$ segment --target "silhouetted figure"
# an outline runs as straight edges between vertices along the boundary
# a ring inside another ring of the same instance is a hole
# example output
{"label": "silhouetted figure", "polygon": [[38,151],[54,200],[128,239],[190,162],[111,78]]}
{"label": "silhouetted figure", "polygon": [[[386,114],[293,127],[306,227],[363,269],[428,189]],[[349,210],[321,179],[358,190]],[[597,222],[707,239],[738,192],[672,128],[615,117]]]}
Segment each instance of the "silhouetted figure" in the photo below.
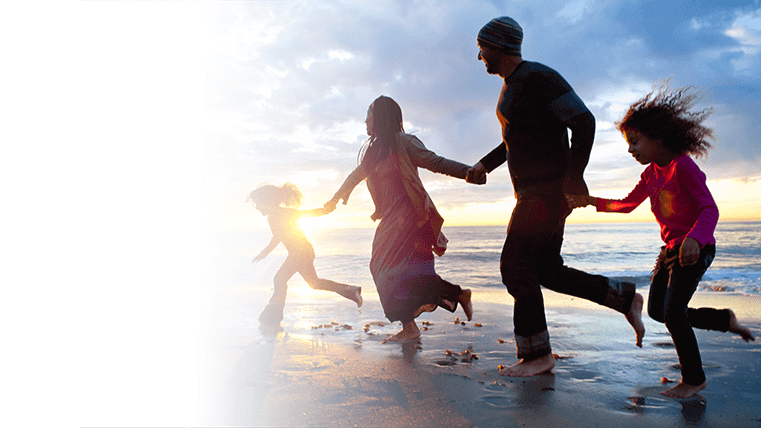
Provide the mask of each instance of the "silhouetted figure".
{"label": "silhouetted figure", "polygon": [[401,107],[389,97],[381,96],[369,106],[366,122],[369,139],[360,152],[360,162],[326,206],[333,209],[341,198],[345,204],[356,185],[365,179],[376,208],[371,219],[380,220],[373,239],[370,268],[386,317],[391,321],[402,321],[403,330],[387,340],[396,341],[416,340],[421,333],[414,319],[423,312],[442,307],[451,312],[455,311],[458,303],[462,305],[469,321],[472,317],[471,291],[443,280],[434,270],[434,252],[440,256],[445,252],[447,240],[441,232],[443,221],[418,176],[417,168],[421,167],[436,172],[464,179],[469,166],[442,157],[427,149],[419,139],[403,131]]}
{"label": "silhouetted figure", "polygon": [[[635,330],[636,344],[640,347],[645,330],[641,320],[643,297],[636,292],[634,284],[615,280],[566,267],[560,254],[563,239],[565,220],[572,210],[564,195],[588,195],[583,176],[594,140],[595,118],[564,78],[554,70],[540,63],[524,61],[521,54],[523,29],[509,16],[492,19],[481,29],[477,37],[479,48],[478,59],[484,61],[488,73],[498,75],[505,80],[497,106],[497,117],[502,127],[502,142],[468,171],[468,182],[484,185],[487,174],[507,161],[517,202],[511,217],[500,261],[502,280],[514,300],[514,331],[519,362],[499,371],[504,376],[530,377],[552,369],[555,365],[545,316],[542,287],[595,302],[622,313]],[[568,129],[572,129],[572,140],[569,148]]]}
{"label": "silhouetted figure", "polygon": [[296,186],[289,182],[282,186],[264,185],[251,192],[248,199],[267,218],[273,236],[269,244],[251,262],[257,262],[263,259],[282,242],[288,252],[288,256],[274,277],[274,292],[268,304],[259,317],[260,323],[277,324],[282,321],[287,291],[287,281],[298,272],[312,289],[331,291],[357,303],[358,308],[362,306],[361,288],[339,283],[318,277],[314,265],[315,254],[313,246],[307,239],[298,222],[301,217],[322,216],[333,211],[325,207],[309,210],[301,210],[297,209],[301,202],[302,195]]}

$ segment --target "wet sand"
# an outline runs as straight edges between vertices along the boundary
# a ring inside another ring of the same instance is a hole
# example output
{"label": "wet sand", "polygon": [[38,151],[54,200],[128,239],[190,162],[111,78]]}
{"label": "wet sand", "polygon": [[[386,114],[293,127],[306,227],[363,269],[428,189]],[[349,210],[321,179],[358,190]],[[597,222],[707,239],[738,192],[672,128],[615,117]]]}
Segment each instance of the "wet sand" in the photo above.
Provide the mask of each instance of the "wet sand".
{"label": "wet sand", "polygon": [[401,328],[399,323],[387,323],[376,294],[364,290],[365,305],[359,310],[349,302],[320,292],[291,290],[280,328],[262,329],[256,319],[269,292],[252,288],[232,291],[205,314],[201,403],[203,425],[246,426],[317,426],[586,427],[761,427],[761,309],[761,298],[721,293],[697,293],[692,305],[730,307],[758,339],[748,344],[731,333],[696,331],[709,386],[693,399],[679,400],[663,397],[658,392],[670,386],[661,379],[680,380],[676,352],[664,326],[644,316],[647,332],[642,349],[635,347],[635,334],[622,315],[598,306],[545,290],[546,312],[557,366],[549,373],[526,379],[500,377],[497,366],[516,363],[512,324],[512,300],[504,290],[474,289],[474,320],[467,322],[460,308],[455,315],[440,309],[417,318],[423,334],[418,342],[402,344],[382,342]]}

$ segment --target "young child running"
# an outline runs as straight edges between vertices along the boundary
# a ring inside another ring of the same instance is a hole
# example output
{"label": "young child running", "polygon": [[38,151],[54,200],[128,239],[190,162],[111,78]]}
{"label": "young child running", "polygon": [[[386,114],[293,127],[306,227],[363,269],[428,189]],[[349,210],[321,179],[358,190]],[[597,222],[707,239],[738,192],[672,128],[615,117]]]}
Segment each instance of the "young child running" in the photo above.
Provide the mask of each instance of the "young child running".
{"label": "young child running", "polygon": [[687,87],[669,93],[667,85],[660,90],[652,92],[632,105],[617,126],[628,144],[628,151],[641,165],[647,165],[637,185],[625,199],[617,200],[589,197],[582,201],[571,201],[573,206],[595,205],[597,211],[629,213],[649,197],[652,211],[659,225],[664,243],[653,270],[648,302],[648,313],[655,320],[665,324],[672,337],[681,367],[682,379],[680,383],[662,392],[666,397],[685,398],[693,396],[705,388],[707,384],[693,327],[708,330],[729,331],[740,335],[746,342],[755,339],[749,330],[739,323],[731,309],[688,308],[688,304],[715,255],[714,231],[719,215],[718,209],[706,184],[706,177],[689,155],[703,156],[711,146],[706,139],[712,138],[712,130],[702,125],[712,109],[690,112],[696,101],[696,96]]}
{"label": "young child running", "polygon": [[268,304],[259,317],[260,324],[279,324],[283,318],[283,312],[287,291],[287,282],[295,273],[299,273],[312,289],[332,291],[356,303],[358,307],[362,306],[361,288],[339,283],[318,277],[314,265],[315,254],[313,246],[307,239],[298,222],[299,218],[326,215],[332,211],[328,208],[320,208],[309,210],[298,210],[303,195],[294,184],[287,183],[282,186],[264,185],[249,193],[248,200],[267,218],[273,237],[269,243],[251,262],[257,262],[263,259],[278,245],[282,242],[289,253],[287,258],[274,277],[274,292]]}

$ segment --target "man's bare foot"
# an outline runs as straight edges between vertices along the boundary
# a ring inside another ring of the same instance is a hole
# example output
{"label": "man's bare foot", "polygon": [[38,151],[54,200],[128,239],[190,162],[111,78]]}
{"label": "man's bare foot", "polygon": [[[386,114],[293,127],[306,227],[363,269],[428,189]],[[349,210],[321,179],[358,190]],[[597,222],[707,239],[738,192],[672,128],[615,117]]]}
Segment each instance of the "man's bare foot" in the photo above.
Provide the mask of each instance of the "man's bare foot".
{"label": "man's bare foot", "polygon": [[499,369],[499,373],[504,376],[513,377],[531,377],[552,370],[555,365],[555,357],[550,353],[545,356],[530,360],[523,359],[512,366]]}
{"label": "man's bare foot", "polygon": [[642,349],[642,341],[645,334],[645,328],[642,319],[642,312],[644,301],[643,296],[636,292],[631,304],[630,311],[626,315],[626,319],[634,329],[636,334],[636,345]]}
{"label": "man's bare foot", "polygon": [[700,385],[696,386],[687,384],[680,382],[680,383],[664,391],[661,391],[660,394],[672,398],[677,398],[681,399],[688,398],[695,396],[698,392],[706,388],[708,382],[704,382]]}
{"label": "man's bare foot", "polygon": [[461,294],[458,297],[458,301],[461,305],[467,317],[467,320],[470,321],[472,320],[473,310],[471,299],[472,293],[470,289],[463,289]]}
{"label": "man's bare foot", "polygon": [[732,310],[729,310],[730,322],[728,331],[740,335],[745,342],[753,341],[756,339],[752,334],[749,329],[740,324]]}
{"label": "man's bare foot", "polygon": [[417,340],[422,335],[415,321],[413,321],[403,325],[403,330],[383,341],[384,342],[404,342],[413,340]]}

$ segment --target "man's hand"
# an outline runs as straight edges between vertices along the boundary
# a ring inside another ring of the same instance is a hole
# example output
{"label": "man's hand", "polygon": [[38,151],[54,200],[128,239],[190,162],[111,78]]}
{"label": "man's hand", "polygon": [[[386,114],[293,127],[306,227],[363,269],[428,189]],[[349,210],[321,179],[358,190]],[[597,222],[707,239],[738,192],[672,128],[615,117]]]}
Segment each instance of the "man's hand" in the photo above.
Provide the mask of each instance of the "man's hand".
{"label": "man's hand", "polygon": [[570,195],[566,194],[566,198],[570,206],[574,209],[584,207],[591,205],[596,205],[596,198],[588,195]]}
{"label": "man's hand", "polygon": [[699,243],[693,238],[687,236],[682,243],[679,252],[679,262],[681,266],[686,266],[695,264],[699,258],[701,249]]}
{"label": "man's hand", "polygon": [[563,190],[566,195],[589,195],[588,188],[583,178],[584,177],[572,177],[568,176],[570,177],[566,177]]}
{"label": "man's hand", "polygon": [[486,184],[486,179],[487,173],[483,165],[479,162],[468,169],[466,177],[466,182],[473,184],[481,185]]}

